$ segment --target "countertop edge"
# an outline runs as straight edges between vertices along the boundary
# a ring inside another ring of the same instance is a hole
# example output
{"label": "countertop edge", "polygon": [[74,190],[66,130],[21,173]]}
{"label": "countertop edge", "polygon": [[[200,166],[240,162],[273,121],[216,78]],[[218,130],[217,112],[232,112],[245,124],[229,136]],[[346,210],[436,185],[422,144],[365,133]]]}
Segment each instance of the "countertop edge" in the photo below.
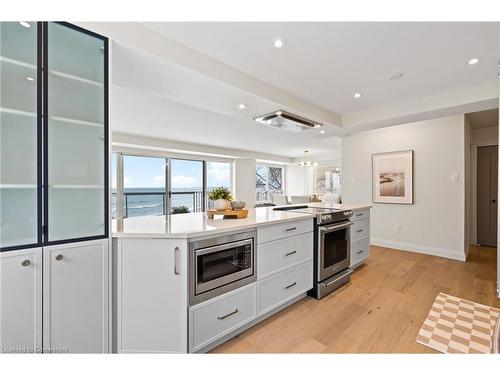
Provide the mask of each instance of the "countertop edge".
{"label": "countertop edge", "polygon": [[[297,215],[297,217],[280,219],[257,223],[247,224],[243,224],[239,226],[228,228],[215,229],[206,231],[189,232],[172,234],[168,233],[157,233],[153,232],[149,233],[133,233],[113,232],[110,237],[119,239],[130,238],[157,239],[186,239],[188,240],[192,238],[205,237],[221,234],[237,232],[275,224],[290,222],[308,219],[313,219],[316,215],[302,213]],[[241,220],[239,219],[224,219],[227,220]]]}

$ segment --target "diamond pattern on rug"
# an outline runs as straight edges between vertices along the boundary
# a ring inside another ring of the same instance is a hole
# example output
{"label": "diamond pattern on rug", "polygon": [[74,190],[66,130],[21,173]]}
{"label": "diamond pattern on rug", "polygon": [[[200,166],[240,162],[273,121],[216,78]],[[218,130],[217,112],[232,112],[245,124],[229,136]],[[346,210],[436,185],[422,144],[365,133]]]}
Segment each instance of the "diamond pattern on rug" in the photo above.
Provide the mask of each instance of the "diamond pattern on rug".
{"label": "diamond pattern on rug", "polygon": [[491,353],[492,347],[492,337],[496,322],[500,313],[499,309],[469,301],[442,293],[439,293],[435,300],[427,317],[421,328],[417,338],[417,342],[444,353]]}

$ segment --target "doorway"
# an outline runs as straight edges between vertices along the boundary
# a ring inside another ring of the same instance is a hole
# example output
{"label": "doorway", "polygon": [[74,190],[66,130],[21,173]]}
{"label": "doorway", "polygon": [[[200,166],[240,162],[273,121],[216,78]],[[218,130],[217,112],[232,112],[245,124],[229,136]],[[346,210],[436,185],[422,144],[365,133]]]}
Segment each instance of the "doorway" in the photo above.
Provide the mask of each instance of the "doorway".
{"label": "doorway", "polygon": [[498,146],[483,146],[477,148],[477,241],[479,245],[496,247],[497,243],[497,214],[498,174]]}

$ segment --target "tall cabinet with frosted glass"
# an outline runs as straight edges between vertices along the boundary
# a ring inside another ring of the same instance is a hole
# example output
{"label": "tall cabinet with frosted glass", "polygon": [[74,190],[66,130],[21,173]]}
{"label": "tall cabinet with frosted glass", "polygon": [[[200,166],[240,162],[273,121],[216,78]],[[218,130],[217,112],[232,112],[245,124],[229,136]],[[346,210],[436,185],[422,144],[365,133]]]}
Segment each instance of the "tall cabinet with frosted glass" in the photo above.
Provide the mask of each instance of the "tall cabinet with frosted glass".
{"label": "tall cabinet with frosted glass", "polygon": [[108,174],[108,40],[104,37],[67,23],[23,22],[0,22],[0,272],[1,282],[0,345],[3,352],[33,351],[104,352],[109,351],[109,321]]}

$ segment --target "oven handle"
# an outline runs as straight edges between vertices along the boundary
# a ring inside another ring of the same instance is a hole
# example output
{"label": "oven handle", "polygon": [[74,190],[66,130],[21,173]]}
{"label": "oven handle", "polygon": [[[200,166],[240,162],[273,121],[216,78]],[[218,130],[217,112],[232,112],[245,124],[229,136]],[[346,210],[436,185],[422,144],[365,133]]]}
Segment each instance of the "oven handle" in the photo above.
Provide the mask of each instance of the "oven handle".
{"label": "oven handle", "polygon": [[335,225],[327,226],[320,226],[319,229],[320,232],[327,233],[341,229],[343,229],[351,226],[353,223],[349,221],[350,222]]}
{"label": "oven handle", "polygon": [[196,255],[202,255],[216,252],[236,247],[242,246],[253,243],[253,239],[247,239],[239,241],[233,242],[232,242],[220,245],[208,247],[200,249],[196,249],[195,251]]}

